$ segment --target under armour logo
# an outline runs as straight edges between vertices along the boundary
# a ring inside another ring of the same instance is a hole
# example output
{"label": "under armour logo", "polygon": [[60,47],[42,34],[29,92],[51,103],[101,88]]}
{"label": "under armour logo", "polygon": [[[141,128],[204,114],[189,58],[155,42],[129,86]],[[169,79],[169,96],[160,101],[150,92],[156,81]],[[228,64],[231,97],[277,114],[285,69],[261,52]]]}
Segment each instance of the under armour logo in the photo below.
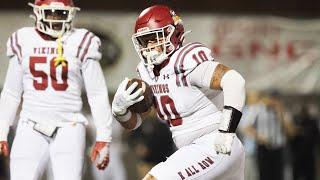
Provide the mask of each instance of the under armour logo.
{"label": "under armour logo", "polygon": [[164,74],[163,77],[164,81],[166,79],[169,79],[169,74]]}

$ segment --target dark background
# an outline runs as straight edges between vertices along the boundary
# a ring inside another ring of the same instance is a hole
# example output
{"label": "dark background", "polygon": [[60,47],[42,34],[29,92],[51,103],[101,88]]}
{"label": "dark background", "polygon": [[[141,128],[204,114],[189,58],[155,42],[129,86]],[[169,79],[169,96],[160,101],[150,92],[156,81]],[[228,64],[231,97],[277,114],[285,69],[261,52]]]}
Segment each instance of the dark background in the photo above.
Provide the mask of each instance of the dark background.
{"label": "dark background", "polygon": [[[320,0],[117,0],[113,1],[107,0],[74,0],[75,4],[80,7],[85,7],[85,11],[92,10],[97,10],[106,11],[110,10],[115,11],[140,11],[144,8],[154,4],[166,4],[177,10],[183,10],[183,12],[210,13],[246,14],[276,15],[280,16],[300,18],[313,18],[320,17]],[[0,10],[21,9],[27,9],[27,3],[30,1],[24,0],[2,0]]]}

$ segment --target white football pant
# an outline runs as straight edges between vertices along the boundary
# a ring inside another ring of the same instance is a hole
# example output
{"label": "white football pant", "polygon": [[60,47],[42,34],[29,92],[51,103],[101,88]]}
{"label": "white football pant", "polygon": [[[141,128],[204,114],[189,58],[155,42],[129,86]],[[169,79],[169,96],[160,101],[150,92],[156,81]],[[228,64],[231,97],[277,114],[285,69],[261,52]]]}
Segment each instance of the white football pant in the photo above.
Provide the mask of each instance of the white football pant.
{"label": "white football pant", "polygon": [[33,123],[20,120],[13,143],[10,158],[10,172],[11,180],[38,180],[48,165],[48,160],[50,159],[55,180],[80,180],[82,176],[82,170],[84,157],[85,141],[85,126],[79,123],[59,128],[55,136],[51,138],[41,134],[33,129]]}
{"label": "white football pant", "polygon": [[157,180],[188,180],[192,179],[203,180],[244,180],[244,168],[245,154],[243,146],[239,139],[235,137],[230,155],[222,154],[217,154],[214,148],[214,140],[212,136],[217,131],[214,131],[199,138],[195,140],[190,144],[182,147],[173,154],[164,162],[160,163],[154,167],[150,170],[149,174],[153,175]]}

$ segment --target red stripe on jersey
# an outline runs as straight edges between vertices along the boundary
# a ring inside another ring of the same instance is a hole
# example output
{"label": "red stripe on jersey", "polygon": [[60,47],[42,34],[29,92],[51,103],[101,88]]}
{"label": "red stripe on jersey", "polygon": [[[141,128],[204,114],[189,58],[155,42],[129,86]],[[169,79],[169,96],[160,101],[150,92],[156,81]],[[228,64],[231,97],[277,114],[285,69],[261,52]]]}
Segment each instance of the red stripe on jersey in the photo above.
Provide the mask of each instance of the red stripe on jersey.
{"label": "red stripe on jersey", "polygon": [[80,49],[81,50],[84,43],[89,33],[89,31],[87,31],[82,39],[82,40],[78,47],[77,56],[75,57],[79,58],[80,53]]}
{"label": "red stripe on jersey", "polygon": [[180,61],[179,70],[180,72],[184,73],[185,72],[184,67],[184,63],[185,57],[189,52],[198,47],[206,47],[204,45],[198,44],[196,45],[195,45],[190,48],[186,51],[184,53]]}
{"label": "red stripe on jersey", "polygon": [[[18,35],[17,35],[17,32],[15,33],[15,43],[16,43],[16,45],[18,47],[18,52],[20,57],[20,61],[22,60],[22,51],[21,51],[21,46],[19,45],[19,42],[18,42]],[[20,62],[21,63],[21,62]]]}
{"label": "red stripe on jersey", "polygon": [[197,65],[201,63],[200,62],[196,55],[194,54],[192,57],[195,62],[196,60]]}
{"label": "red stripe on jersey", "polygon": [[186,51],[184,53],[182,57],[181,58],[179,69],[182,74],[183,74],[181,78],[181,80],[184,86],[188,86],[186,79],[186,76],[184,74],[185,70],[184,69],[184,64],[185,56],[191,51],[196,48],[201,47],[205,47],[205,46],[201,44],[197,44],[193,46]]}
{"label": "red stripe on jersey", "polygon": [[14,46],[13,43],[13,36],[11,36],[10,39],[10,45],[13,52],[18,58],[19,64],[21,62],[20,59],[19,55],[18,55],[17,51]]}
{"label": "red stripe on jersey", "polygon": [[176,76],[176,82],[177,86],[181,86],[180,80],[179,77],[179,70],[178,65],[180,58],[180,57],[185,50],[189,47],[195,44],[198,44],[196,43],[193,43],[189,44],[183,47],[182,48],[177,57],[174,65],[174,69]]}
{"label": "red stripe on jersey", "polygon": [[203,62],[208,61],[209,60],[205,52],[202,50],[203,51],[199,51],[198,54],[198,55],[202,61]]}
{"label": "red stripe on jersey", "polygon": [[83,53],[81,57],[81,62],[83,62],[85,56],[87,55],[89,47],[90,47],[92,40],[94,36],[93,33],[88,41],[86,48],[85,48]]}

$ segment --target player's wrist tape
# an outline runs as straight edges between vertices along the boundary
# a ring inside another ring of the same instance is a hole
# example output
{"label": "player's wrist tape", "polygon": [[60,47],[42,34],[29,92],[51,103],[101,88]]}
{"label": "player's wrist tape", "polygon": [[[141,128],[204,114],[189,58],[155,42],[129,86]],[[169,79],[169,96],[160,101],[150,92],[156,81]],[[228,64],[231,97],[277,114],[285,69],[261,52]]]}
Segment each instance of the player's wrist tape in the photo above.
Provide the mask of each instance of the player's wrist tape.
{"label": "player's wrist tape", "polygon": [[132,115],[131,111],[128,110],[124,115],[117,115],[113,113],[114,117],[115,115],[116,120],[120,122],[124,122],[129,121]]}
{"label": "player's wrist tape", "polygon": [[222,120],[219,127],[219,131],[222,132],[231,133],[235,133],[236,130],[241,118],[242,114],[240,111],[230,106],[224,106],[224,108],[222,114]]}

